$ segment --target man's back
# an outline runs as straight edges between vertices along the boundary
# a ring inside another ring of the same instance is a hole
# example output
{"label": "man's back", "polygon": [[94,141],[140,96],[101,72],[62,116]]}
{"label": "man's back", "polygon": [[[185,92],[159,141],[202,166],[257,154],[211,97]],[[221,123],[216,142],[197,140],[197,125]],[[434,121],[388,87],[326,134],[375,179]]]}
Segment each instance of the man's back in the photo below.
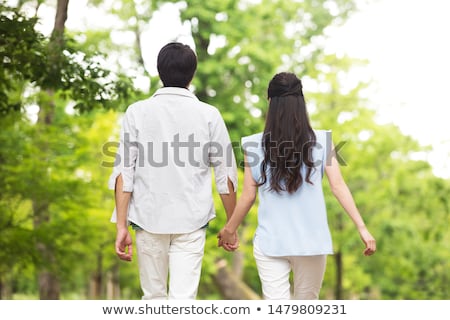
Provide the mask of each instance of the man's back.
{"label": "man's back", "polygon": [[210,162],[214,163],[217,189],[227,190],[228,177],[236,185],[236,167],[228,133],[218,110],[214,107],[200,101],[187,89],[171,87],[160,88],[150,99],[137,102],[129,107],[124,117],[124,154],[122,158],[126,163],[127,158],[134,161],[133,194],[130,205],[128,220],[148,231],[155,233],[187,233],[206,225],[215,215],[212,194]]}

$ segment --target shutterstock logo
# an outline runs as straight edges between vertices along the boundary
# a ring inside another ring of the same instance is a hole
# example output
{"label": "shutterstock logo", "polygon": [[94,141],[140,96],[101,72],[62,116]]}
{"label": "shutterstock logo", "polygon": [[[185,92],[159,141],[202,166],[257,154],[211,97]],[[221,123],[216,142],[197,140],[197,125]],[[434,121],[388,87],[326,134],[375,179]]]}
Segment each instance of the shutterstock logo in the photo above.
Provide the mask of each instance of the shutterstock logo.
{"label": "shutterstock logo", "polygon": [[[243,144],[236,142],[225,144],[213,141],[198,141],[193,133],[182,139],[179,134],[175,134],[170,141],[161,141],[157,142],[151,141],[144,143],[132,140],[129,134],[125,132],[123,142],[111,141],[104,144],[102,148],[103,156],[111,159],[102,161],[101,166],[110,168],[117,166],[130,167],[143,166],[160,167],[174,166],[179,167],[215,167],[223,165],[232,168],[236,152],[246,151],[247,159],[250,166],[254,166],[260,164],[264,158],[264,154],[261,150],[259,141],[250,141]],[[313,167],[321,166],[325,160],[325,165],[330,165],[334,156],[341,165],[347,165],[340,153],[346,142],[340,142],[332,150],[331,132],[327,137],[325,146],[318,142],[305,142],[300,152],[296,152],[300,157],[303,152],[312,155],[314,160]],[[294,141],[284,141],[280,142],[269,140],[270,149],[282,148],[287,154],[289,150],[294,150]],[[329,156],[325,158],[314,158],[317,153],[324,153]],[[285,163],[285,167],[295,167],[294,163],[288,159]]]}

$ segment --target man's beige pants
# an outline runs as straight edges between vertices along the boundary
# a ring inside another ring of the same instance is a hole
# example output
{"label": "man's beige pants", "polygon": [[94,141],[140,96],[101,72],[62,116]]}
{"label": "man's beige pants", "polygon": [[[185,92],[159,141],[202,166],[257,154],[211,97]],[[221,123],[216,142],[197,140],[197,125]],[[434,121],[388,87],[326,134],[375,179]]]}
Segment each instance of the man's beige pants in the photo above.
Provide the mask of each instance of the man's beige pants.
{"label": "man's beige pants", "polygon": [[205,242],[206,232],[206,228],[201,229],[188,234],[155,234],[142,230],[136,231],[136,236],[137,254],[141,286],[143,293],[142,299],[196,299],[197,292],[200,279]]}

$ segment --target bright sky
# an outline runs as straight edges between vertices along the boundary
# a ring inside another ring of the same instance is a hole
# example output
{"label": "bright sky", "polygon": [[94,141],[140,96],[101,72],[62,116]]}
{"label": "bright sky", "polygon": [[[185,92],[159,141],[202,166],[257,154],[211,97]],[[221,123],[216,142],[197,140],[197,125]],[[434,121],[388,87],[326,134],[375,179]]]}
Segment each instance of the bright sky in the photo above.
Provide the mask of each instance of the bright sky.
{"label": "bright sky", "polygon": [[[343,26],[332,32],[327,45],[328,49],[337,53],[346,53],[353,57],[368,59],[369,64],[360,78],[373,79],[369,97],[371,107],[376,109],[382,121],[396,123],[404,133],[412,136],[422,144],[432,146],[434,150],[417,156],[432,163],[435,174],[450,179],[450,129],[448,112],[450,108],[450,100],[447,95],[450,82],[446,77],[450,77],[450,47],[449,43],[450,20],[448,16],[450,9],[450,0],[371,0],[369,5],[366,0],[357,0],[360,4],[360,11],[354,14]],[[145,56],[155,56],[163,44],[181,34],[181,40],[190,44],[189,27],[178,22],[177,13],[173,6],[166,6],[163,12],[155,13],[153,23],[149,28],[158,31],[143,36],[151,41],[151,45],[143,49]],[[93,27],[100,27],[115,24],[106,18],[98,19],[99,11],[92,9],[86,11],[86,0],[71,0],[69,6],[69,16],[67,27],[73,29],[80,29],[80,23]],[[132,36],[112,33],[112,37],[132,40]],[[148,68],[153,74],[155,66],[150,64]]]}
{"label": "bright sky", "polygon": [[450,64],[450,45],[449,41],[450,21],[448,14],[450,10],[450,0],[378,0],[374,3],[362,6],[360,12],[354,14],[352,18],[332,36],[328,46],[337,52],[344,52],[354,57],[368,59],[370,63],[367,70],[373,80],[369,99],[383,120],[397,124],[404,133],[410,135],[424,145],[432,145],[433,151],[422,156],[432,164],[435,174],[450,179],[450,129],[449,122],[450,100],[447,94],[450,90],[449,86]]}

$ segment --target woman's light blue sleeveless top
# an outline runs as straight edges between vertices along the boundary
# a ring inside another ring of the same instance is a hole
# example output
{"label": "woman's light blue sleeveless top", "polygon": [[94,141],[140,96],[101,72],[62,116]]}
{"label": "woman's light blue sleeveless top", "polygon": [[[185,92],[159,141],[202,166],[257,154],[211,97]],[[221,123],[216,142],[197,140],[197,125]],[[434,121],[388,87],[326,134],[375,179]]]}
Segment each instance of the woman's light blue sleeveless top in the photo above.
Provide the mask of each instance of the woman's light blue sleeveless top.
{"label": "woman's light blue sleeveless top", "polygon": [[[268,190],[269,182],[258,188],[259,205],[258,210],[258,224],[254,239],[261,251],[268,256],[301,256],[333,254],[332,241],[327,219],[327,215],[322,186],[322,179],[327,159],[331,149],[331,131],[315,130],[317,145],[311,149],[315,165],[310,178],[313,184],[303,182],[301,187],[293,194],[285,192],[278,193]],[[242,138],[242,146],[247,155],[247,160],[251,168],[253,178],[259,183],[261,176],[260,167],[264,157],[262,142],[263,133],[259,133]],[[302,165],[302,178],[306,176],[306,169]]]}

